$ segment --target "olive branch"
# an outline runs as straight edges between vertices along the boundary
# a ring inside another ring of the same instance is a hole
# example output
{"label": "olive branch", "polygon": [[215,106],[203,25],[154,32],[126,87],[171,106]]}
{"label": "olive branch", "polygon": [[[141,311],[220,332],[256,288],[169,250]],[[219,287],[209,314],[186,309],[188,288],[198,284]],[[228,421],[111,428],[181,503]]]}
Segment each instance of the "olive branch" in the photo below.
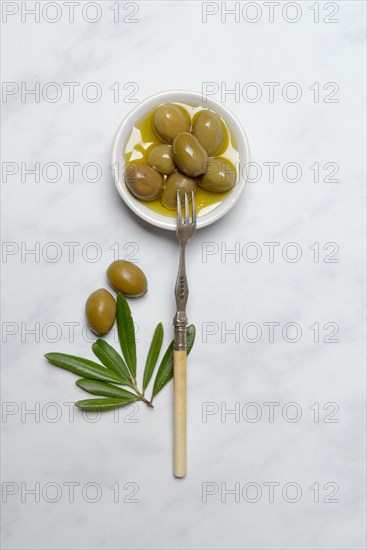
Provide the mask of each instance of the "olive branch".
{"label": "olive branch", "polygon": [[[118,352],[104,340],[100,338],[92,345],[92,351],[102,364],[83,358],[67,354],[54,352],[45,354],[45,358],[52,364],[82,377],[76,381],[76,385],[89,393],[101,397],[78,401],[74,404],[80,409],[104,411],[124,406],[137,401],[142,401],[149,407],[153,408],[153,399],[173,377],[173,341],[171,342],[162,358],[154,381],[152,393],[150,400],[146,398],[145,393],[154,372],[162,347],[164,332],[162,323],[159,323],[155,329],[147,357],[143,376],[142,391],[139,391],[136,377],[137,369],[135,330],[131,311],[128,303],[122,294],[118,292],[117,301],[117,331],[122,354]],[[195,326],[190,324],[187,328],[187,354],[191,351],[195,338]],[[125,389],[118,386],[128,386],[131,391]]]}

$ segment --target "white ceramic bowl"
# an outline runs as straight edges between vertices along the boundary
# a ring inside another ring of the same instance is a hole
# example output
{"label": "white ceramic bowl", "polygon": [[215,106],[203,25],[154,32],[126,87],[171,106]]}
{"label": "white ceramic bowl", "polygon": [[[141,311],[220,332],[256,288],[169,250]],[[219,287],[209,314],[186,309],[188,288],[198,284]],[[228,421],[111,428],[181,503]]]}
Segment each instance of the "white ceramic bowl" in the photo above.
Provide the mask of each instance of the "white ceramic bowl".
{"label": "white ceramic bowl", "polygon": [[130,132],[135,123],[155,107],[163,103],[179,102],[211,108],[219,114],[226,122],[235,140],[239,154],[239,176],[238,181],[231,192],[220,204],[209,210],[199,211],[197,219],[197,228],[202,228],[218,220],[232,208],[239,198],[243,190],[245,182],[243,167],[250,161],[250,152],[247,137],[241,125],[235,116],[222,104],[211,98],[207,98],[205,103],[201,94],[197,92],[175,90],[162,92],[150,97],[142,102],[123,119],[114,137],[111,154],[111,160],[114,180],[118,191],[124,201],[132,211],[145,221],[163,229],[176,230],[176,217],[167,217],[152,210],[143,203],[135,198],[128,189],[125,183],[123,174],[124,170],[124,162],[123,155]]}

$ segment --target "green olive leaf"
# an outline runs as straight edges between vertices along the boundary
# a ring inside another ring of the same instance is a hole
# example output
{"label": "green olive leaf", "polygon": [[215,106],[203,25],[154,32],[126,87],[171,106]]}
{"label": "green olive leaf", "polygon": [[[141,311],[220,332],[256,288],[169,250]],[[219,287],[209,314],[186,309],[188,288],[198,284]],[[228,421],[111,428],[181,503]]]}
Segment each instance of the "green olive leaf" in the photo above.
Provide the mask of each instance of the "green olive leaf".
{"label": "green olive leaf", "polygon": [[100,411],[109,410],[128,405],[134,402],[137,399],[125,399],[103,398],[98,399],[92,399],[82,400],[75,403],[75,406],[79,408],[84,410],[95,411]]}
{"label": "green olive leaf", "polygon": [[117,325],[119,341],[124,358],[129,369],[134,379],[136,376],[136,347],[134,323],[129,306],[124,296],[120,293],[117,294]]}
{"label": "green olive leaf", "polygon": [[46,353],[45,358],[52,364],[69,371],[79,376],[86,378],[94,379],[106,382],[121,384],[123,384],[122,378],[112,371],[90,360],[67,354],[59,353]]}
{"label": "green olive leaf", "polygon": [[[173,340],[169,346],[162,360],[160,365],[154,382],[152,398],[158,394],[163,388],[173,377]],[[189,354],[193,346],[195,338],[195,334],[196,330],[194,325],[187,326],[187,354]]]}
{"label": "green olive leaf", "polygon": [[106,367],[110,370],[114,372],[123,380],[125,385],[131,386],[132,384],[130,373],[126,364],[121,356],[112,346],[102,339],[98,339],[92,346],[92,350],[97,357],[102,363]]}
{"label": "green olive leaf", "polygon": [[91,394],[114,398],[119,399],[128,399],[137,400],[140,398],[138,396],[126,390],[116,386],[103,382],[83,378],[76,381],[76,385]]}
{"label": "green olive leaf", "polygon": [[159,323],[156,328],[153,337],[148,354],[145,367],[143,379],[143,392],[146,389],[153,374],[161,349],[163,341],[164,332],[162,323]]}

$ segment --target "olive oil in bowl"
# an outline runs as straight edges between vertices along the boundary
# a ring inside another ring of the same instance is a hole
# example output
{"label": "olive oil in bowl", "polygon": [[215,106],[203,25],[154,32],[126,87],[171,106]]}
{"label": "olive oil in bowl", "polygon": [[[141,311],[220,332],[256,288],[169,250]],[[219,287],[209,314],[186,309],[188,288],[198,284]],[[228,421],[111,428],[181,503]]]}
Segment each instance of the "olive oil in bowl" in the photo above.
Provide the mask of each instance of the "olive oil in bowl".
{"label": "olive oil in bowl", "polygon": [[[138,120],[131,130],[127,140],[123,154],[125,164],[133,163],[138,164],[147,164],[147,152],[149,148],[162,143],[154,131],[153,120],[157,108],[150,111],[143,117]],[[195,195],[196,208],[199,216],[208,213],[220,204],[231,194],[232,190],[218,193],[206,190],[198,185]],[[238,171],[239,161],[239,154],[233,137],[230,132],[225,120],[222,119],[225,135],[223,146],[216,156],[226,160]],[[161,204],[160,198],[150,201],[141,201],[145,206],[157,213],[172,218],[176,216],[176,211],[168,209]],[[191,121],[191,128],[200,112],[207,110],[201,106],[196,106],[184,103],[175,102],[174,104],[182,108],[187,114]],[[238,180],[238,172],[236,176]]]}

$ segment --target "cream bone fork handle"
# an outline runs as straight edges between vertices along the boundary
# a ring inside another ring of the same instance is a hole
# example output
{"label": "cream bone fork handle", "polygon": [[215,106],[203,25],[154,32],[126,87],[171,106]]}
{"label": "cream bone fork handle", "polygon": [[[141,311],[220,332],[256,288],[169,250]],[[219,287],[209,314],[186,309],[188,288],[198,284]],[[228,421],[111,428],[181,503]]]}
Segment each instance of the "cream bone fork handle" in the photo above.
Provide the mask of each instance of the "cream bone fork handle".
{"label": "cream bone fork handle", "polygon": [[194,236],[196,229],[196,210],[194,196],[194,192],[191,193],[192,214],[190,218],[189,198],[186,192],[184,196],[184,206],[185,214],[183,218],[182,213],[181,203],[179,191],[177,192],[177,235],[180,245],[180,257],[178,273],[175,289],[176,305],[176,314],[173,321],[174,327],[174,446],[174,476],[180,478],[185,477],[186,473],[186,457],[187,453],[186,448],[187,444],[186,427],[186,358],[187,354],[186,331],[187,324],[186,307],[188,296],[188,286],[186,274],[185,259],[185,249],[187,242]]}

